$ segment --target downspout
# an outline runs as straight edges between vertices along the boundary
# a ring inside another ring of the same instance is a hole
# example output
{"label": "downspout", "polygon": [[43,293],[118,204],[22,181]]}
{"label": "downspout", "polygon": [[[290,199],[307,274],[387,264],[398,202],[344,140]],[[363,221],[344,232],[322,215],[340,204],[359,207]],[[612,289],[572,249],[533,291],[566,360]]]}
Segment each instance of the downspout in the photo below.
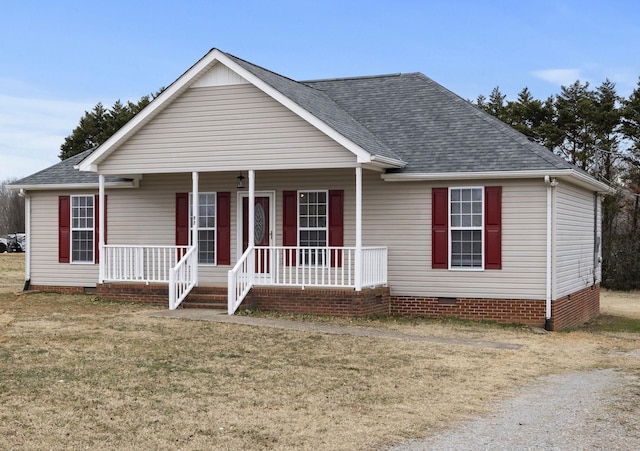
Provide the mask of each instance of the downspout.
{"label": "downspout", "polygon": [[600,262],[599,254],[600,244],[600,238],[598,234],[598,227],[599,219],[598,215],[599,197],[598,193],[594,191],[594,248],[593,271],[593,286],[595,286],[598,280],[597,275]]}
{"label": "downspout", "polygon": [[20,189],[19,195],[25,199],[25,247],[26,245],[25,254],[25,282],[23,287],[23,291],[29,290],[31,274],[30,276],[31,264],[31,198],[24,189]]}
{"label": "downspout", "polygon": [[551,330],[551,325],[552,311],[551,313],[553,290],[553,242],[552,238],[553,224],[553,204],[552,200],[553,194],[553,190],[557,185],[556,179],[552,179],[546,175],[544,179],[547,186],[546,195],[546,274],[545,317],[545,330]]}

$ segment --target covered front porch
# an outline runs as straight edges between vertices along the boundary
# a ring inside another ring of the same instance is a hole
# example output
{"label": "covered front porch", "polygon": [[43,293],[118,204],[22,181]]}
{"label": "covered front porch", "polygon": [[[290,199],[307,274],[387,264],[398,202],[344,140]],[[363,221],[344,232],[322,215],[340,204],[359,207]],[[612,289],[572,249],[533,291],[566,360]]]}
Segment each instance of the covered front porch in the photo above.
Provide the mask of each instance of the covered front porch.
{"label": "covered front porch", "polygon": [[[256,190],[256,172],[248,170],[248,186],[245,192],[238,186],[237,200],[238,218],[235,225],[238,235],[238,256],[230,261],[230,268],[226,273],[227,314],[233,314],[253,289],[275,288],[292,291],[305,290],[340,290],[358,293],[365,289],[387,285],[387,248],[383,246],[362,246],[362,168],[355,167],[355,201],[349,206],[355,216],[354,239],[349,246],[336,245],[326,238],[324,245],[287,245],[265,226],[265,216],[269,216],[260,204],[260,195],[265,193]],[[196,286],[205,287],[210,283],[201,279],[199,232],[202,224],[198,202],[200,197],[200,173],[192,172],[191,183],[188,245],[128,244],[106,244],[100,235],[99,284],[162,285],[168,287],[168,303],[170,309],[178,308]],[[99,210],[105,209],[104,177],[100,175]],[[100,230],[105,230],[105,211],[99,213]],[[217,271],[223,270],[223,266],[218,264]],[[241,224],[244,220],[244,238]]]}

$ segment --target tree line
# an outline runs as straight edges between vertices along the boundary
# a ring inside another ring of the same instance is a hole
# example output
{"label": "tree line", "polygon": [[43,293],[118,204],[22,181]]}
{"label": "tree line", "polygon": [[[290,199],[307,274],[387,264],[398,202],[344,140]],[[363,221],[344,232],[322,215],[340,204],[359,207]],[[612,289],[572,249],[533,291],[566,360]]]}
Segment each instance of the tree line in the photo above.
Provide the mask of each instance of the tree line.
{"label": "tree line", "polygon": [[480,108],[520,131],[531,140],[540,144],[596,178],[609,184],[617,192],[604,198],[602,232],[603,286],[616,289],[640,289],[640,148],[640,80],[631,94],[626,98],[617,94],[615,84],[608,80],[595,88],[579,80],[568,86],[562,86],[559,94],[551,96],[543,100],[535,99],[526,86],[518,95],[516,100],[508,101],[498,87],[494,88],[488,98],[480,94],[475,103]]}

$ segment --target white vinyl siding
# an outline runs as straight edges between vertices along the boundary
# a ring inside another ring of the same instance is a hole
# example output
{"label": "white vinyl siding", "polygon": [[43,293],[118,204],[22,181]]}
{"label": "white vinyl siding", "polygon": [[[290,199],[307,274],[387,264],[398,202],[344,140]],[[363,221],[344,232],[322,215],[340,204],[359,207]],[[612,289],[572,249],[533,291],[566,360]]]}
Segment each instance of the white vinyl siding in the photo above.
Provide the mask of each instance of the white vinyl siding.
{"label": "white vinyl siding", "polygon": [[[532,299],[545,299],[546,188],[542,180],[508,181],[486,180],[482,185],[502,185],[502,229],[502,271],[431,271],[431,188],[443,183],[409,182],[383,182],[379,173],[365,170],[363,174],[363,246],[389,246],[389,285],[393,295],[436,297],[482,297]],[[190,192],[192,182],[190,174],[144,175],[139,189],[108,189],[108,244],[175,245],[175,192]],[[59,264],[57,258],[57,195],[82,193],[44,193],[32,192],[33,228],[33,255],[32,284],[94,286],[98,278],[98,265],[77,265]],[[355,246],[355,185],[354,168],[330,170],[256,171],[256,190],[275,192],[275,210],[274,245],[282,245],[282,192],[344,189],[344,246]],[[231,191],[231,253],[233,266],[237,252],[237,218],[236,172],[200,173],[199,191],[204,192]],[[202,266],[199,271],[200,285],[226,285],[228,267]],[[459,182],[450,186],[464,186]]]}
{"label": "white vinyl siding", "polygon": [[304,120],[252,85],[240,84],[225,86],[190,88],[99,165],[101,171],[107,174],[121,174],[204,171],[246,170],[246,162],[251,160],[251,167],[256,170],[294,168],[321,168],[354,167],[357,157]]}
{"label": "white vinyl siding", "polygon": [[[444,183],[408,182],[385,183],[380,181],[377,174],[366,171],[363,193],[363,245],[389,246],[389,284],[392,295],[404,296],[496,298],[509,299],[544,299],[546,277],[546,190],[543,180],[482,180],[482,186],[502,186],[502,269],[498,271],[435,271],[431,269],[431,190],[433,186],[442,187]],[[452,181],[449,186],[465,186],[461,182]]]}
{"label": "white vinyl siding", "polygon": [[555,254],[554,269],[555,277],[554,298],[560,298],[594,284],[594,277],[599,277],[600,266],[598,261],[594,261],[594,193],[574,186],[566,182],[560,182],[556,188],[555,225]]}
{"label": "white vinyl siding", "polygon": [[95,264],[71,264],[58,262],[58,197],[62,195],[72,195],[85,194],[93,196],[97,191],[87,193],[54,191],[48,192],[36,191],[30,192],[31,202],[31,283],[35,285],[85,287],[95,287],[98,279],[99,266]]}

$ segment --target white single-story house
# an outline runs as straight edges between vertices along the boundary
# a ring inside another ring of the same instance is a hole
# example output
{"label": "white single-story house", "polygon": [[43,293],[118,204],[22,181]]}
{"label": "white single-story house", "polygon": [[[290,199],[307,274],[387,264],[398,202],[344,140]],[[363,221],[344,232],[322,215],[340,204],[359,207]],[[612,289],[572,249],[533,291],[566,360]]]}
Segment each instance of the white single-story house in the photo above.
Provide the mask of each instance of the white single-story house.
{"label": "white single-story house", "polygon": [[420,73],[302,81],[293,80],[213,48],[104,144],[11,184],[26,196],[27,244],[25,289],[64,292],[96,292],[100,297],[164,303],[171,308],[222,302],[230,315],[242,308],[317,314],[447,316],[520,323],[556,329],[577,325],[599,313],[601,218],[601,198],[610,188]]}

